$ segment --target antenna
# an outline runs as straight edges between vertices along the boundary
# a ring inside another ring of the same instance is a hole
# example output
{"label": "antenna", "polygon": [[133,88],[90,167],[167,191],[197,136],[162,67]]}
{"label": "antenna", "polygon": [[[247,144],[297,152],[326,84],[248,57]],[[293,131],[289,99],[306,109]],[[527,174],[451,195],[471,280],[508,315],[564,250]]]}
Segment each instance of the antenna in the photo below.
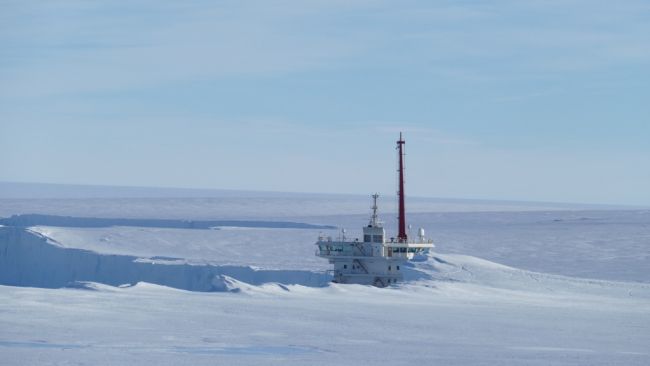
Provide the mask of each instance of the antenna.
{"label": "antenna", "polygon": [[377,204],[377,198],[380,196],[378,195],[380,194],[376,193],[372,195],[373,200],[373,204],[372,208],[373,212],[371,218],[370,225],[374,227],[375,226],[377,226],[377,222],[378,217],[377,212],[378,207]]}

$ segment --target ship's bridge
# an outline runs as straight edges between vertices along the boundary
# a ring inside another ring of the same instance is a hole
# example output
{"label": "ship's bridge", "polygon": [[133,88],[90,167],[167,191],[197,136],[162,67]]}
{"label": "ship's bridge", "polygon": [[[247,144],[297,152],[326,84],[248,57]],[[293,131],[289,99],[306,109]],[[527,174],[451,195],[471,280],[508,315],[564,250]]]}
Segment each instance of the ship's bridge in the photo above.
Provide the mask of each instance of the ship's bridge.
{"label": "ship's bridge", "polygon": [[385,239],[385,231],[383,227],[371,224],[363,228],[363,243],[383,243]]}

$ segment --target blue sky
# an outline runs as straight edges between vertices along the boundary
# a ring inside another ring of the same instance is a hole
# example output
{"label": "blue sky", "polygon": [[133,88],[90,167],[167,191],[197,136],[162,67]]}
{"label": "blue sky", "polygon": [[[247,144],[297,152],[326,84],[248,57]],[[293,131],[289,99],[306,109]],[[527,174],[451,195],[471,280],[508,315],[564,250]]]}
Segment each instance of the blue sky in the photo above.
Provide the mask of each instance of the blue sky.
{"label": "blue sky", "polygon": [[3,157],[0,181],[14,181],[242,189],[310,192],[393,193],[395,188],[394,141],[401,130],[407,138],[407,188],[410,195],[445,197],[650,205],[650,3],[646,1],[259,1],[131,2],[85,1],[0,1],[0,153]]}

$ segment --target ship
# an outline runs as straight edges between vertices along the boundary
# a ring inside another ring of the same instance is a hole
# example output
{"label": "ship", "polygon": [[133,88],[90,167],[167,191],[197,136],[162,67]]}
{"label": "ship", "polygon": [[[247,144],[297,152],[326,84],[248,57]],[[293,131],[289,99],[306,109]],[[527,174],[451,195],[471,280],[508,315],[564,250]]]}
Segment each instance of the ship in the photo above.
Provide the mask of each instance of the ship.
{"label": "ship", "polygon": [[398,232],[396,237],[387,238],[385,229],[378,216],[377,200],[379,195],[375,193],[371,196],[373,200],[372,213],[368,224],[363,227],[363,241],[358,238],[351,240],[345,237],[345,230],[341,230],[341,235],[334,239],[330,236],[318,235],[316,255],[326,259],[333,265],[333,278],[332,282],[346,284],[360,284],[381,287],[391,286],[403,280],[404,264],[416,256],[430,250],[434,247],[433,241],[425,237],[424,229],[420,228],[416,237],[412,239],[407,231],[405,203],[404,178],[405,142],[401,133],[396,147],[398,159],[398,188],[397,192],[398,206]]}

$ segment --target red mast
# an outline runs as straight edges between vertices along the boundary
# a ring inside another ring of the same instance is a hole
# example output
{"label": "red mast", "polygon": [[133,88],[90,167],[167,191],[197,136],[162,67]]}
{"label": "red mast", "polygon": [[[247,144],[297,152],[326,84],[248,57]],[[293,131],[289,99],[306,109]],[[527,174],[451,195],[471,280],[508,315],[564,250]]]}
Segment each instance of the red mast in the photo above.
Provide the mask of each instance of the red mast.
{"label": "red mast", "polygon": [[398,236],[397,238],[399,242],[406,242],[407,240],[406,228],[405,209],[404,184],[404,151],[403,147],[405,142],[402,138],[402,134],[400,131],[400,137],[397,143],[399,166],[398,172],[399,172],[398,194],[399,204],[399,210],[398,219],[399,223],[398,232]]}

